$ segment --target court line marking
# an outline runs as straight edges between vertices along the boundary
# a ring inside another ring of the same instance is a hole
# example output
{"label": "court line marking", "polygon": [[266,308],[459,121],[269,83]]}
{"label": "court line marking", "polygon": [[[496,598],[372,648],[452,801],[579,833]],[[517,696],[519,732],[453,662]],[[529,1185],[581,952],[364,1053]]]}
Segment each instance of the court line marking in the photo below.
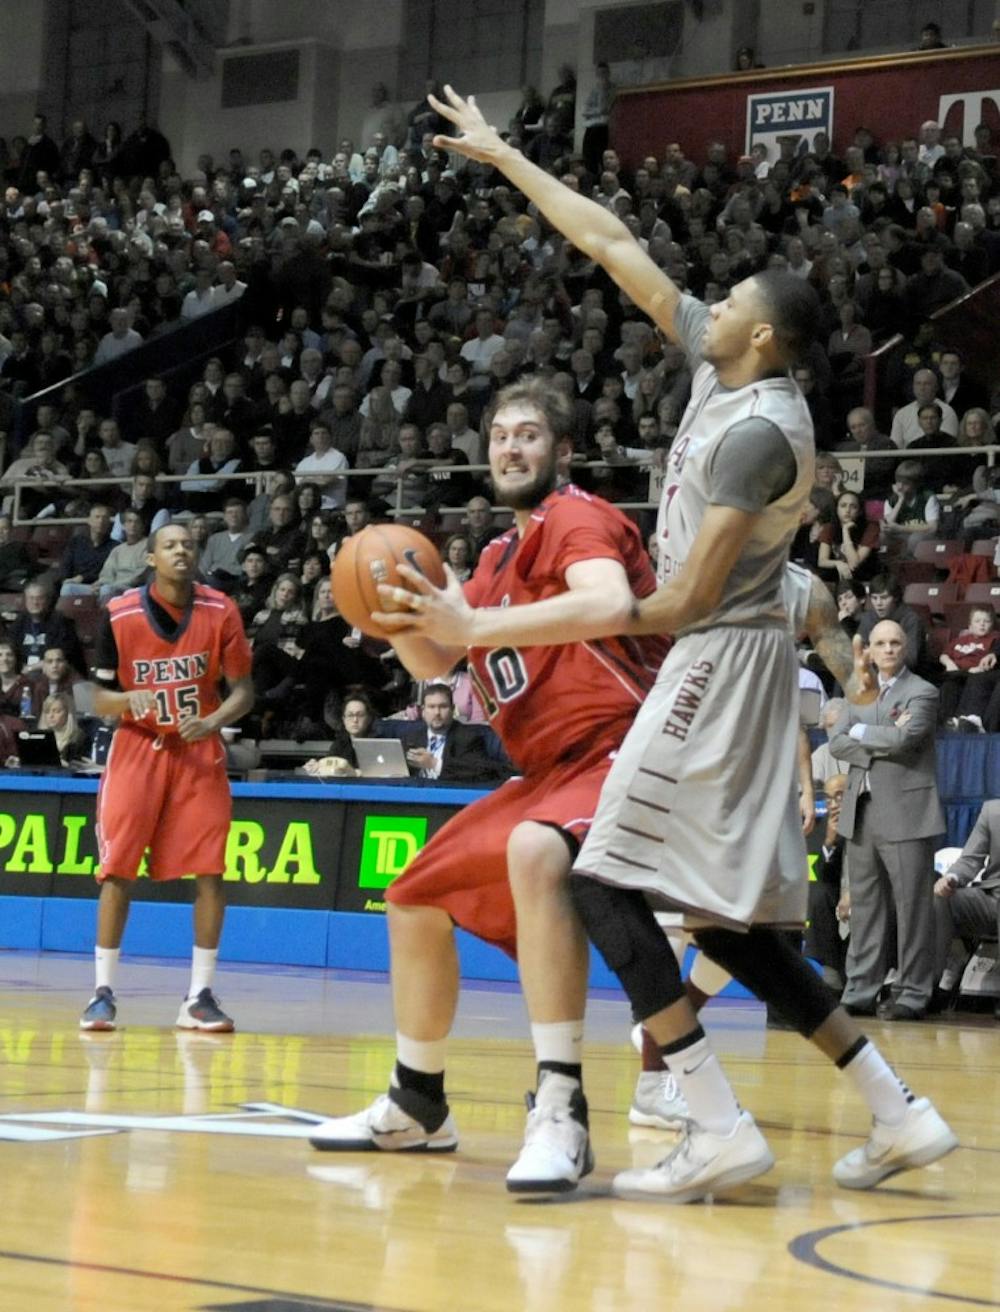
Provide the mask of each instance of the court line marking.
{"label": "court line marking", "polygon": [[787,1246],[790,1255],[807,1266],[868,1285],[926,1298],[931,1297],[978,1307],[1000,1308],[999,1300],[909,1285],[882,1277],[868,1275],[840,1265],[821,1255],[817,1250],[820,1243],[833,1236],[888,1225],[902,1225],[922,1222],[963,1221],[1000,1218],[998,1211],[980,1213],[936,1214],[908,1217],[896,1217],[843,1224],[803,1233],[792,1239]]}
{"label": "court line marking", "polygon": [[237,1284],[218,1280],[75,1260],[0,1249],[0,1260],[21,1262],[157,1281],[194,1287],[265,1296],[274,1299],[329,1309],[333,1312],[403,1312],[385,1305],[354,1302],[270,1288]]}

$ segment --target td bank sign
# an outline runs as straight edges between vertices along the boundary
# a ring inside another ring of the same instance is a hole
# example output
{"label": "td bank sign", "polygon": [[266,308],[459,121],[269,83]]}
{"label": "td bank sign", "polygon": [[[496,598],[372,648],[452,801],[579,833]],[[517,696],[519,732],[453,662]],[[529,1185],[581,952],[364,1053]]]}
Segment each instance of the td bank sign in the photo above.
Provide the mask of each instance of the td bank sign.
{"label": "td bank sign", "polygon": [[368,815],[365,820],[359,864],[358,887],[366,889],[384,889],[405,870],[426,842],[428,821],[426,817],[388,816]]}

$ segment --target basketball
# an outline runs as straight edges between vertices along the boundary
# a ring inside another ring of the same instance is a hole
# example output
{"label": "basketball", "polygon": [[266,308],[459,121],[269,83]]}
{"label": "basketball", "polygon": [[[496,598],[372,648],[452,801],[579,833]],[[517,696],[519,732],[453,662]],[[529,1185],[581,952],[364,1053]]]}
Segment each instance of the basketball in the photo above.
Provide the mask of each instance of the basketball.
{"label": "basketball", "polygon": [[409,564],[436,586],[443,587],[446,580],[442,559],[435,545],[417,530],[397,523],[368,525],[359,533],[345,539],[335,557],[331,575],[334,600],[340,613],[347,622],[370,636],[384,638],[389,636],[371,619],[372,611],[393,609],[392,604],[383,602],[378,592],[379,584],[408,588],[408,583],[397,572],[398,564]]}

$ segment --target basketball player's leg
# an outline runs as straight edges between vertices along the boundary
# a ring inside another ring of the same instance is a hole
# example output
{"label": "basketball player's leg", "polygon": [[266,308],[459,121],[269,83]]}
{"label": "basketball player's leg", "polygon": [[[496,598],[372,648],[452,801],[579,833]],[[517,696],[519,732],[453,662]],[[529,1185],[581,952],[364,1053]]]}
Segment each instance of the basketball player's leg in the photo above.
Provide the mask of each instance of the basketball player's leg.
{"label": "basketball player's leg", "polygon": [[771,1168],[773,1156],[749,1113],[742,1110],[699,1023],[684,988],[677,959],[642,892],[604,884],[576,870],[570,884],[573,898],[590,938],[623,985],[635,1015],[656,1042],[687,1103],[695,1122],[677,1147],[652,1169],[626,1171],[615,1177],[613,1188],[617,1194],[659,1197],[669,1202],[697,1201],[718,1189],[748,1180]]}
{"label": "basketball player's leg", "polygon": [[[81,1030],[112,1030],[116,1027],[117,1003],[114,992],[123,934],[127,923],[134,882],[156,826],[167,781],[163,763],[153,751],[151,737],[117,731],[101,783],[97,800],[96,833],[100,866],[96,876],[100,885],[95,950],[95,990],[80,1019]],[[135,778],[143,779],[143,805],[136,805]]]}
{"label": "basketball player's leg", "polygon": [[586,1105],[582,1090],[582,1048],[589,958],[586,934],[570,900],[568,875],[577,846],[574,837],[552,824],[529,820],[515,826],[507,846],[509,880],[516,910],[519,972],[530,1021],[537,1066],[536,1092],[532,1094],[524,1146],[507,1177],[508,1189],[517,1192],[559,1192],[571,1189],[592,1167]]}
{"label": "basketball player's leg", "polygon": [[196,873],[193,913],[193,946],[189,987],[179,1009],[176,1024],[181,1029],[220,1033],[233,1031],[234,1020],[223,1011],[213,990],[226,907],[226,892],[223,877],[232,810],[231,796],[222,749],[216,740],[209,738],[189,744],[174,743],[159,754],[168,758],[170,785],[169,798],[150,846],[150,874],[156,880],[171,880]]}
{"label": "basketball player's leg", "polygon": [[439,831],[387,893],[387,908],[391,954],[391,974],[396,1026],[396,1058],[388,1092],[357,1114],[332,1118],[318,1125],[309,1142],[323,1151],[452,1151],[458,1146],[457,1132],[449,1112],[445,1087],[446,1040],[452,1025],[459,995],[459,966],[454,934],[455,923],[513,952],[515,938],[514,911],[507,878],[506,849],[515,814],[509,803],[520,796],[517,780],[463,810]]}
{"label": "basketball player's leg", "polygon": [[743,984],[782,1015],[846,1075],[873,1115],[873,1130],[865,1146],[851,1151],[836,1164],[833,1177],[846,1188],[867,1188],[900,1171],[935,1161],[957,1146],[957,1139],[927,1098],[918,1099],[900,1079],[802,955],[777,931],[764,927],[753,927],[746,935],[718,929],[697,932],[699,945]]}

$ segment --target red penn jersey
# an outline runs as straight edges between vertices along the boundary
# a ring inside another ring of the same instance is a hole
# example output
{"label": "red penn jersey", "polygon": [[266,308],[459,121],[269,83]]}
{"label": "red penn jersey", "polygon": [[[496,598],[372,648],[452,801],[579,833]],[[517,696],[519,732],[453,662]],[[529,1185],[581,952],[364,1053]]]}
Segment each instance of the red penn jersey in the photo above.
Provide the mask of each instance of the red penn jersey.
{"label": "red penn jersey", "polygon": [[[191,604],[183,611],[159,606],[150,597],[149,586],[132,589],[108,603],[108,616],[117,656],[117,680],[123,691],[148,690],[154,694],[156,708],[138,721],[124,720],[155,734],[176,733],[180,719],[211,714],[220,704],[219,682],[224,676],[230,683],[251,673],[251,653],[237,608],[229,597],[203,584],[194,583]],[[160,621],[167,611],[178,623],[172,637]]]}
{"label": "red penn jersey", "polygon": [[[652,684],[670,644],[662,637],[615,637],[553,646],[470,648],[469,668],[483,704],[510,757],[521,770],[531,775],[591,750],[605,736],[622,738]],[[612,559],[622,563],[634,594],[643,598],[656,588],[654,572],[637,527],[612,505],[569,484],[551,493],[534,511],[523,539],[513,529],[486,545],[464,592],[471,606],[486,608],[529,604],[567,592],[566,571],[572,564],[593,559]]]}

